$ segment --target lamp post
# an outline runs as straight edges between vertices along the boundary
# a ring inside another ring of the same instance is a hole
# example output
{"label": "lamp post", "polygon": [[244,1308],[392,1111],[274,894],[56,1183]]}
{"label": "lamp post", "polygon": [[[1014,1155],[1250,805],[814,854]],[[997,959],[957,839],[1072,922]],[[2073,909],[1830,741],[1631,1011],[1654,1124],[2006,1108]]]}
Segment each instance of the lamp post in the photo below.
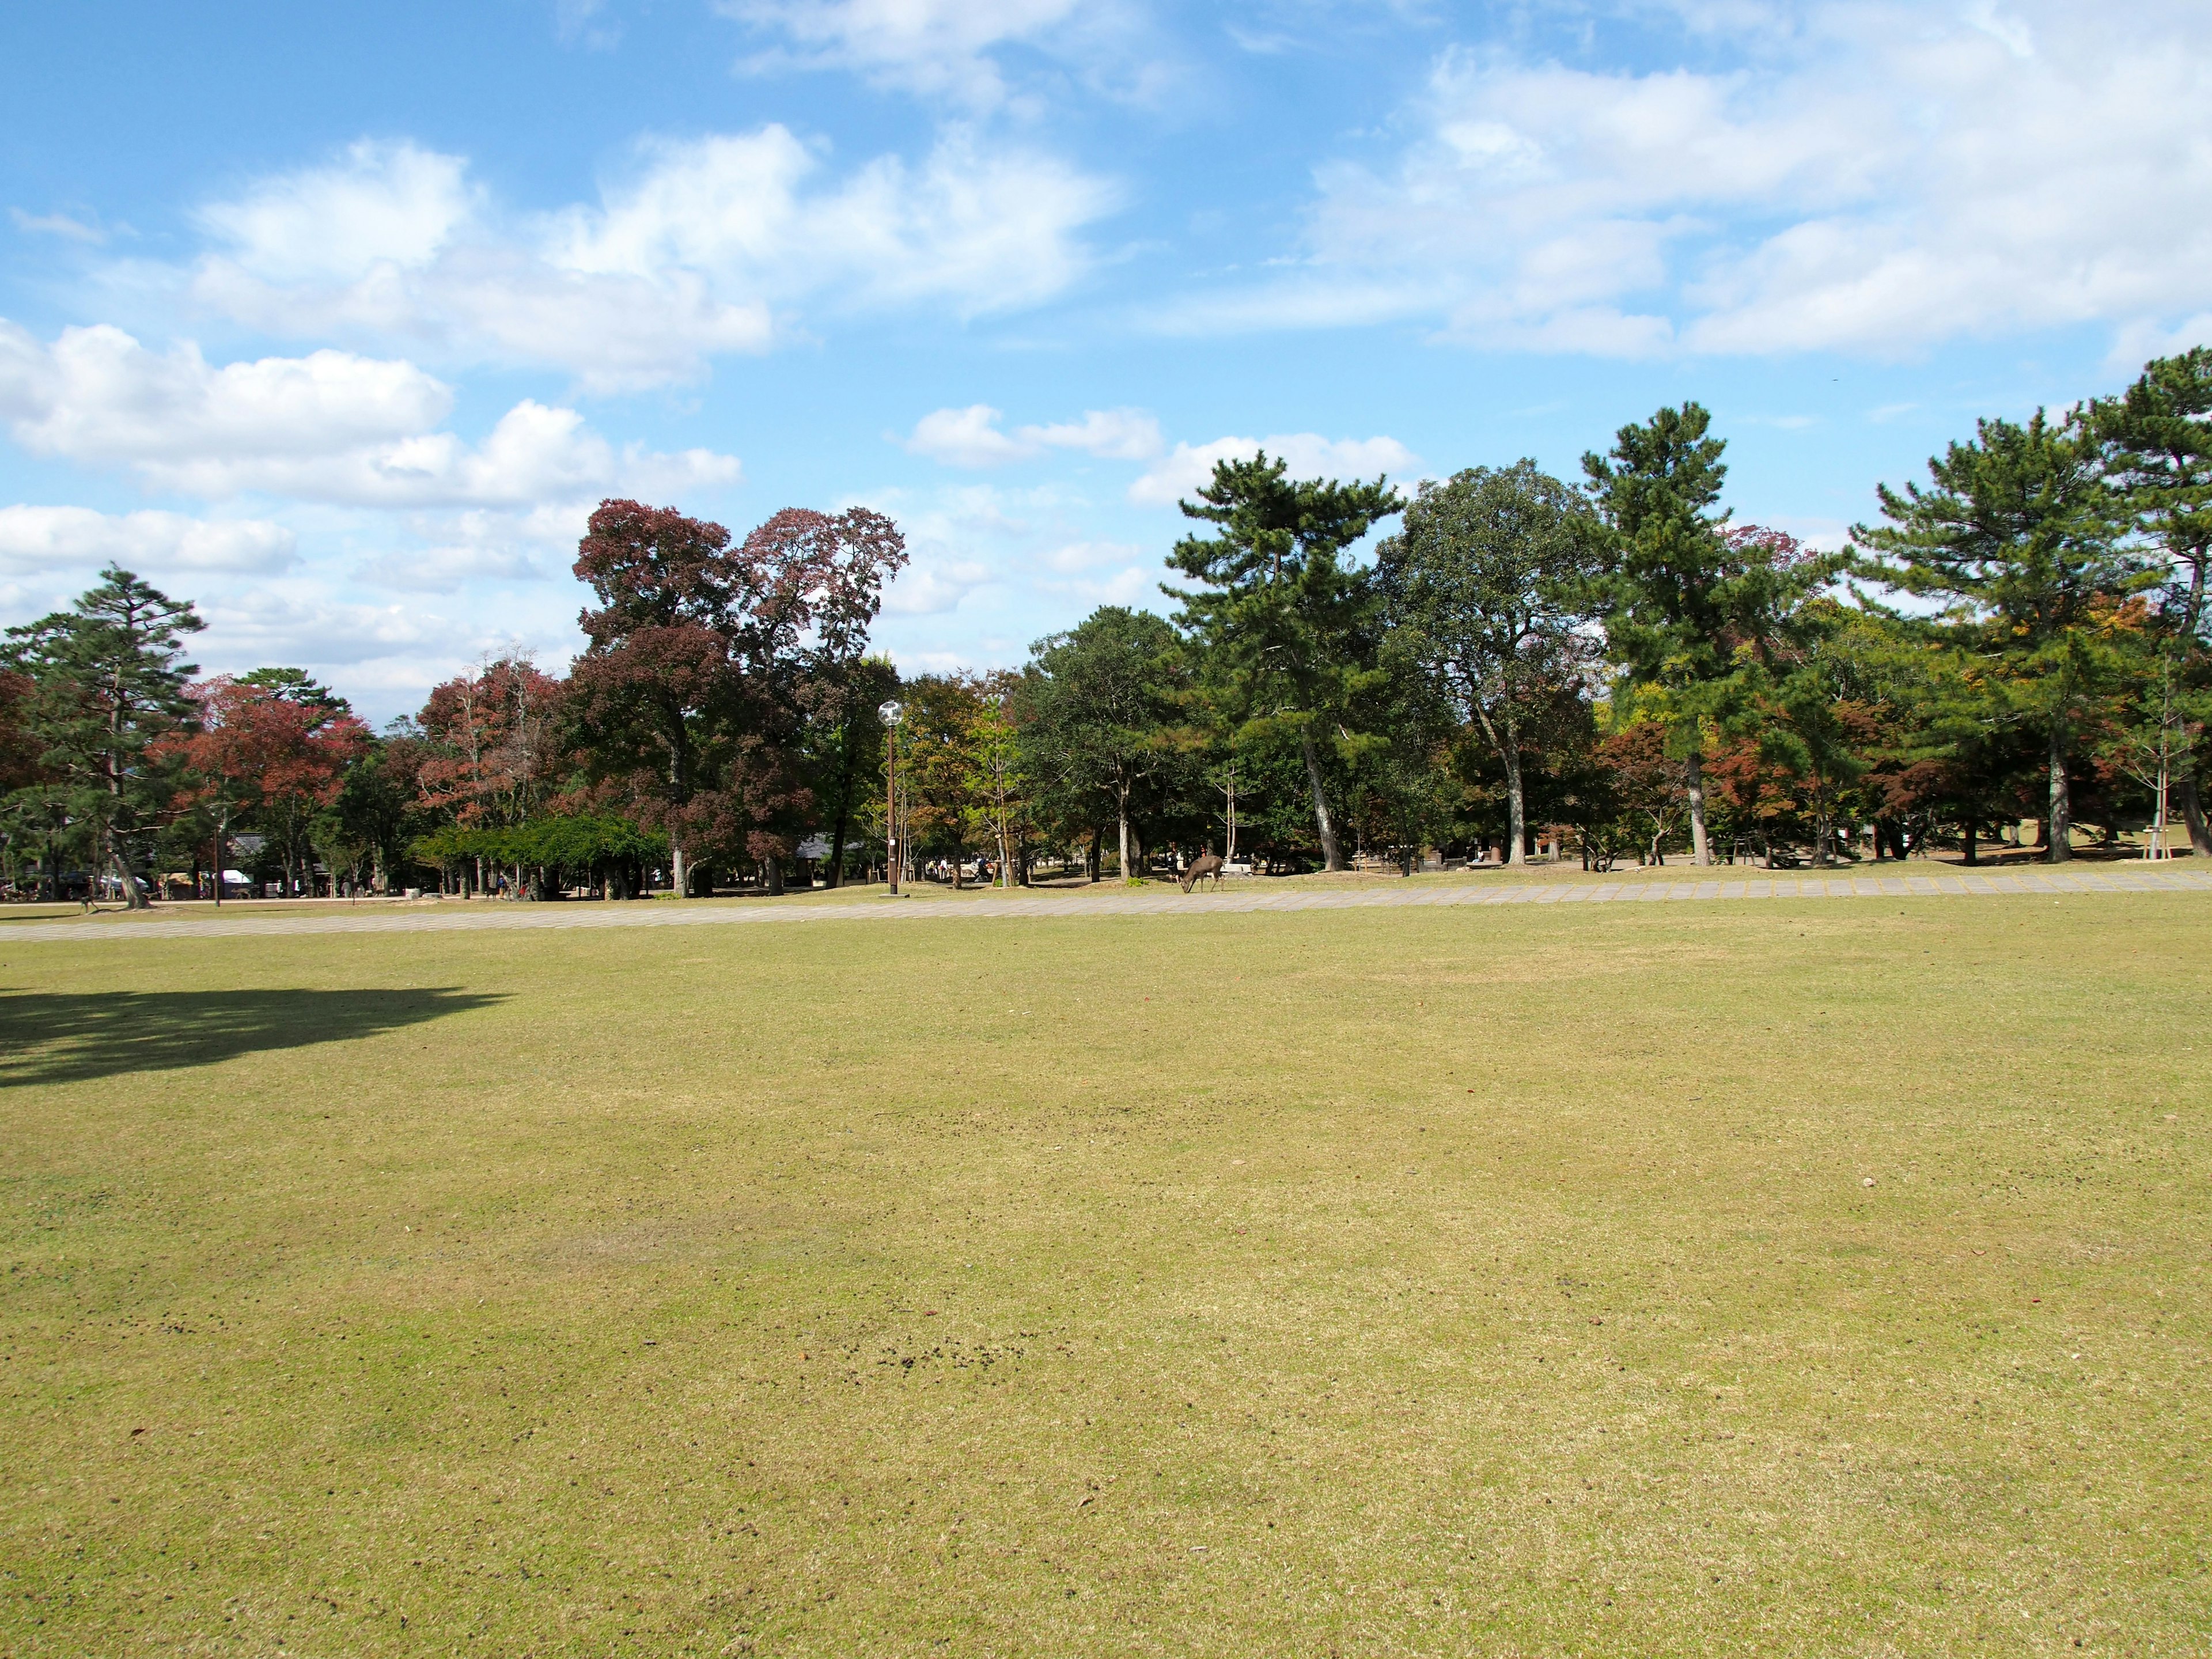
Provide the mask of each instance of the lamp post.
{"label": "lamp post", "polygon": [[900,848],[896,773],[896,733],[902,717],[902,707],[896,701],[887,701],[877,710],[886,731],[887,815],[886,818],[887,872],[890,896],[896,896],[899,893]]}

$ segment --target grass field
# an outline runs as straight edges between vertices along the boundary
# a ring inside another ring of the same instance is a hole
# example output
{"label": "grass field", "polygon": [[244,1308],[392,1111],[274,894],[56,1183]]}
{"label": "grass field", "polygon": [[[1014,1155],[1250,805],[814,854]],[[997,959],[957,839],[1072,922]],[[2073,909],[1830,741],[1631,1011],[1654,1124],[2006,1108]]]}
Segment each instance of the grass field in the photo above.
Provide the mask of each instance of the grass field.
{"label": "grass field", "polygon": [[0,1654],[304,1655],[2201,1654],[2212,1638],[2207,1352],[2212,905],[2155,895],[1012,921],[922,925],[0,944]]}

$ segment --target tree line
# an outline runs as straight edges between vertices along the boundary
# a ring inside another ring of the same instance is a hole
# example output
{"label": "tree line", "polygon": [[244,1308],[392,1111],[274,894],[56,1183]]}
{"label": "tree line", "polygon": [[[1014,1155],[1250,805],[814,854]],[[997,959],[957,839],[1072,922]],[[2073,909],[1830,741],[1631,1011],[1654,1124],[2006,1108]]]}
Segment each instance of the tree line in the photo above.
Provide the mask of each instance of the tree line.
{"label": "tree line", "polygon": [[70,610],[9,631],[0,665],[0,835],[15,890],[58,893],[74,871],[139,902],[139,883],[179,874],[202,888],[250,842],[256,878],[294,892],[426,887],[544,896],[584,885],[608,897],[877,875],[895,838],[902,863],[1018,884],[1042,867],[1128,877],[1201,848],[1279,871],[1445,855],[1522,862],[1545,846],[1597,869],[1625,858],[1816,863],[2028,843],[2053,862],[2137,834],[2158,854],[2172,819],[2209,854],[2198,755],[2211,696],[2203,599],[2212,525],[2212,350],[2154,361],[2124,392],[2021,422],[1983,419],[1832,552],[1731,517],[1723,445],[1694,402],[1624,427],[1569,483],[1525,460],[1419,483],[1295,479],[1279,458],[1223,461],[1184,510],[1192,528],[1170,551],[1172,617],[1111,605],[1037,644],[1019,669],[903,677],[868,644],[884,588],[907,560],[897,526],[871,510],[780,512],[749,534],[626,500],[602,502],[578,548],[586,647],[562,678],[509,655],[437,686],[418,714],[373,733],[331,690],[289,668],[202,680],[186,659],[195,611],[115,568]]}

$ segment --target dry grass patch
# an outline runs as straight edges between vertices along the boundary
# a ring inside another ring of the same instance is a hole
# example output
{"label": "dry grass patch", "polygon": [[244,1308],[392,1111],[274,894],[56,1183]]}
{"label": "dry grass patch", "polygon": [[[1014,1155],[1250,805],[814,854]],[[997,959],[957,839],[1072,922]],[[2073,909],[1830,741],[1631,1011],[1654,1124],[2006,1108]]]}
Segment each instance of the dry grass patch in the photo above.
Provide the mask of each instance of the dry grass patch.
{"label": "dry grass patch", "polygon": [[7,1653],[1391,1653],[2195,1651],[2206,1637],[2205,1381],[2207,902],[2187,895],[1019,921],[945,927],[457,933],[0,945],[0,1626]]}

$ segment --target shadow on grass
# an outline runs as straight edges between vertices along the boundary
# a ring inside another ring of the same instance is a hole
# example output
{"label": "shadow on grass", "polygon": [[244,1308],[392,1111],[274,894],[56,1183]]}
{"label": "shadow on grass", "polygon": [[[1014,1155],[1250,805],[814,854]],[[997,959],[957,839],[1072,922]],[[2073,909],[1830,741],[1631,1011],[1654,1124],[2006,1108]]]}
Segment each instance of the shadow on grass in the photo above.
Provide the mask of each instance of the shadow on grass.
{"label": "shadow on grass", "polygon": [[499,1003],[504,996],[465,992],[451,987],[392,990],[288,990],[66,994],[0,992],[0,1088],[88,1080],[131,1073],[196,1067],[251,1053],[357,1039]]}

